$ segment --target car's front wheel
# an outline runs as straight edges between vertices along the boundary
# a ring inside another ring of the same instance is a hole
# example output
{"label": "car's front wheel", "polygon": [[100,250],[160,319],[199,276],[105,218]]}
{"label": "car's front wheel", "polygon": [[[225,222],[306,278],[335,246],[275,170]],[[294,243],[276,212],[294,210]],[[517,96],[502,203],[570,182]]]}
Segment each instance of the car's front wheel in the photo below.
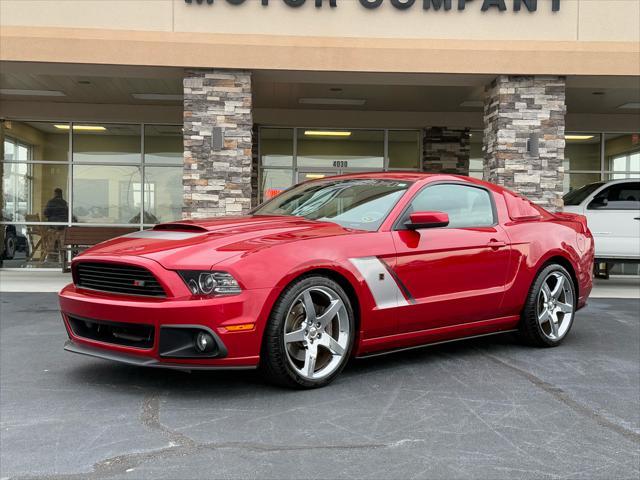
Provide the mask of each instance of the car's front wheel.
{"label": "car's front wheel", "polygon": [[565,268],[557,264],[550,264],[540,271],[535,279],[528,296],[522,316],[520,326],[520,333],[524,340],[531,345],[542,347],[552,347],[560,344],[569,332],[573,323],[576,307],[576,290],[572,277]]}
{"label": "car's front wheel", "polygon": [[297,388],[313,388],[327,385],[341,372],[348,360],[352,349],[354,337],[354,316],[352,307],[347,296],[341,286],[330,278],[322,276],[309,276],[300,279],[286,289],[275,304],[265,331],[261,355],[261,368],[268,379],[279,385]]}

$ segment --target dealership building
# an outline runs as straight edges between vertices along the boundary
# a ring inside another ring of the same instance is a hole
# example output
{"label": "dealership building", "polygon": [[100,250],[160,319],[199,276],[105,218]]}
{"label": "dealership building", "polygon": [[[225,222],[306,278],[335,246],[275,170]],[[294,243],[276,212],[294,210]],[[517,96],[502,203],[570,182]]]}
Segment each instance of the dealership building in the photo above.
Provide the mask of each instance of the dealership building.
{"label": "dealership building", "polygon": [[547,208],[561,209],[563,193],[595,181],[640,176],[640,1],[634,0],[27,0],[0,1],[0,114],[2,142],[2,224],[17,235],[17,251],[4,267],[56,267],[61,260],[54,250],[60,232],[69,226],[144,228],[163,221],[245,213],[254,205],[301,181],[350,172],[396,170],[457,173],[482,178],[514,189]]}

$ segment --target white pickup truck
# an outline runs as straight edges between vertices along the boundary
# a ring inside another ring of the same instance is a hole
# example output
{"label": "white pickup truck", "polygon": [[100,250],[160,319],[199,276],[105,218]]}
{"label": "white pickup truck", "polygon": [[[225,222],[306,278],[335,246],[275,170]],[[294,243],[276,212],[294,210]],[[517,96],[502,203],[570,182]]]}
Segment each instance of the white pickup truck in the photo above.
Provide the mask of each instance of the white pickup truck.
{"label": "white pickup truck", "polygon": [[568,193],[564,197],[564,212],[578,213],[586,216],[588,226],[594,236],[595,246],[596,265],[604,264],[604,269],[597,269],[598,276],[607,277],[609,268],[615,263],[640,263],[640,179],[627,179],[605,182],[598,182],[586,185],[578,189]]}

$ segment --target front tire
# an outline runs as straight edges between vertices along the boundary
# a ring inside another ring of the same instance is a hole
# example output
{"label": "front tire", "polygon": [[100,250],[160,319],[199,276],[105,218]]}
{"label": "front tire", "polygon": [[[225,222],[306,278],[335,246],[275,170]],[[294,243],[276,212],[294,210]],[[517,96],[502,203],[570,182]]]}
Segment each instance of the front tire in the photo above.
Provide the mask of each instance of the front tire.
{"label": "front tire", "polygon": [[571,329],[575,316],[577,296],[573,279],[567,270],[559,264],[550,264],[541,270],[536,277],[527,298],[520,323],[520,334],[524,341],[530,345],[538,347],[553,347],[561,344]]}
{"label": "front tire", "polygon": [[335,379],[345,366],[350,356],[354,340],[354,314],[349,299],[340,285],[328,277],[322,276],[310,276],[301,278],[285,289],[274,306],[265,331],[261,354],[261,368],[267,379],[277,385],[295,388],[315,388],[325,386]]}

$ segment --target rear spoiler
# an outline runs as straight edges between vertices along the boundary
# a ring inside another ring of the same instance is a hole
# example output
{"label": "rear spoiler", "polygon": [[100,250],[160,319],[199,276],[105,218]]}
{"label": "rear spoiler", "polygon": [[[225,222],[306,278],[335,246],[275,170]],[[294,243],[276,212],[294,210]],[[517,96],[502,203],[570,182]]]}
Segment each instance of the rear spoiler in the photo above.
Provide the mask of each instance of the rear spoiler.
{"label": "rear spoiler", "polygon": [[588,230],[587,220],[586,216],[580,214],[565,212],[559,212],[554,214],[555,217],[561,220],[570,221],[580,224],[582,228],[580,233],[586,233]]}
{"label": "rear spoiler", "polygon": [[532,221],[541,219],[543,217],[541,212],[527,199],[507,191],[504,191],[503,195],[505,199],[509,216],[513,221]]}

